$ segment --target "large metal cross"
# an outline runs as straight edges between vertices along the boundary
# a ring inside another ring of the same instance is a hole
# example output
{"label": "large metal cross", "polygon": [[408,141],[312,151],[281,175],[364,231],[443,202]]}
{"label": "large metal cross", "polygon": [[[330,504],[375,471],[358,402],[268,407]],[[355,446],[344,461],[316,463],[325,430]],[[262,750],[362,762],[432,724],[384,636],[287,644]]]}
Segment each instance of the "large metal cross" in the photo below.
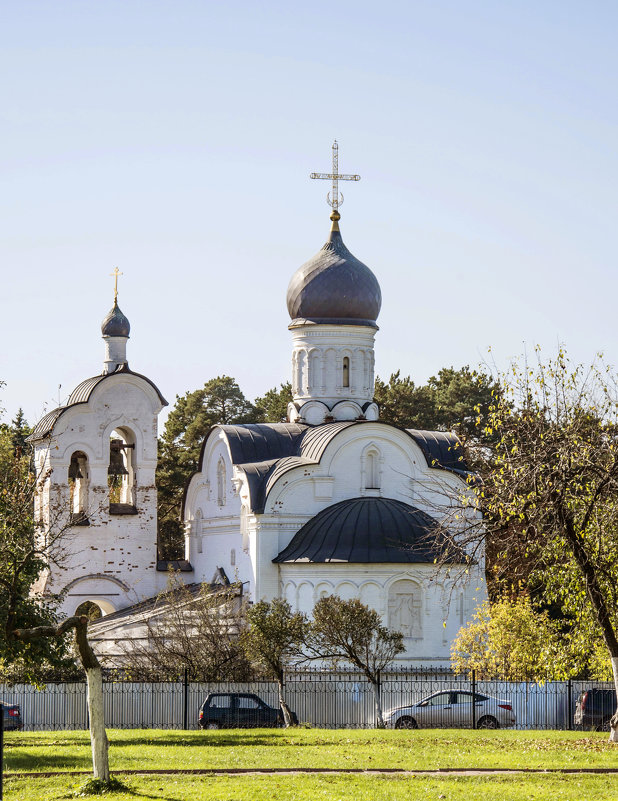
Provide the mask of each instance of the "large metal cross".
{"label": "large metal cross", "polygon": [[344,201],[343,194],[339,192],[338,183],[341,180],[354,181],[359,181],[362,176],[355,174],[338,174],[338,142],[335,140],[332,146],[332,173],[311,173],[309,178],[318,179],[332,180],[332,191],[327,194],[327,202],[335,211]]}

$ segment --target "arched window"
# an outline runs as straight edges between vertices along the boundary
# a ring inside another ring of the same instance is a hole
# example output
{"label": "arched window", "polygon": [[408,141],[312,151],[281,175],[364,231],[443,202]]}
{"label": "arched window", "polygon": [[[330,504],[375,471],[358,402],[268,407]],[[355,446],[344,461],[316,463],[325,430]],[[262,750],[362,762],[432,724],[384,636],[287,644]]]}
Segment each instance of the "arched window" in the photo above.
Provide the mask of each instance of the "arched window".
{"label": "arched window", "polygon": [[343,358],[342,369],[342,387],[350,387],[350,360],[347,356]]}
{"label": "arched window", "polygon": [[89,480],[88,459],[85,453],[77,451],[72,454],[68,472],[68,477],[70,500],[70,521],[72,525],[88,525],[89,521],[87,516],[88,502],[88,490]]}
{"label": "arched window", "polygon": [[76,616],[86,615],[90,621],[92,621],[99,619],[103,616],[103,612],[100,606],[96,603],[92,601],[86,600],[79,605],[75,611]]}
{"label": "arched window", "polygon": [[220,507],[224,506],[226,503],[226,493],[225,489],[226,485],[226,467],[223,458],[220,458],[217,466],[217,502]]}
{"label": "arched window", "polygon": [[401,579],[391,585],[388,595],[388,624],[390,629],[401,632],[406,638],[422,638],[421,597],[420,586],[411,580]]}
{"label": "arched window", "polygon": [[111,435],[109,450],[108,484],[109,490],[109,514],[137,514],[135,488],[135,475],[136,471],[135,458],[135,438],[131,431],[123,427],[114,430]]}
{"label": "arched window", "polygon": [[381,490],[381,454],[377,446],[372,443],[364,449],[361,460],[362,486],[363,490]]}

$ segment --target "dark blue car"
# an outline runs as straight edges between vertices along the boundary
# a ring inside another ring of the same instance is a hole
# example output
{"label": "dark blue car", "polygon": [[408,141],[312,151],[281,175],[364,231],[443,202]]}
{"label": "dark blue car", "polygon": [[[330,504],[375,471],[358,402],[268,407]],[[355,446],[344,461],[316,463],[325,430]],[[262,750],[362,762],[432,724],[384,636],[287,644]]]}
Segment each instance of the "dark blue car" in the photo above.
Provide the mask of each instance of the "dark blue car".
{"label": "dark blue car", "polygon": [[[210,693],[206,698],[199,712],[199,726],[204,729],[270,727],[283,726],[283,715],[280,709],[271,707],[255,694],[241,693]],[[293,723],[298,724],[296,715],[291,713]]]}
{"label": "dark blue car", "polygon": [[19,705],[7,704],[3,702],[0,702],[3,712],[4,726],[4,730],[7,731],[21,730],[23,726],[20,709]]}

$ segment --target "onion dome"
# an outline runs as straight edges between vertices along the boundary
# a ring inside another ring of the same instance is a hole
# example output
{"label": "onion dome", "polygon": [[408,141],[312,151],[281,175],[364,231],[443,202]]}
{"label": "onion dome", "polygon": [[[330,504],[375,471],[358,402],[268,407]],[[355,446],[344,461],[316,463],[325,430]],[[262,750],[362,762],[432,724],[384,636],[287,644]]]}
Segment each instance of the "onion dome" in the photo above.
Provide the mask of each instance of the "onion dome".
{"label": "onion dome", "polygon": [[381,306],[381,293],[379,284],[373,272],[348,250],[342,239],[338,224],[339,214],[336,210],[330,215],[333,223],[328,241],[316,255],[299,268],[290,281],[287,294],[287,306],[292,322],[292,326],[306,322],[329,324],[356,325],[367,325],[375,327]]}
{"label": "onion dome", "polygon": [[130,324],[126,316],[120,310],[116,301],[114,305],[103,321],[101,327],[102,335],[110,337],[129,337],[130,329]]}

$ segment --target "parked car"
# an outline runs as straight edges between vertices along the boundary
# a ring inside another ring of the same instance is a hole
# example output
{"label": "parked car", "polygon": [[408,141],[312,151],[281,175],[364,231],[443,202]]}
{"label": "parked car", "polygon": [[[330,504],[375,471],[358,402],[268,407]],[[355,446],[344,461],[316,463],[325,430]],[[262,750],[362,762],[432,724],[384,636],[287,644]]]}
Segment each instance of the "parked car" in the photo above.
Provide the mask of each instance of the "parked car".
{"label": "parked car", "polygon": [[600,731],[609,729],[611,719],[617,709],[617,698],[615,689],[606,689],[592,688],[583,692],[576,701],[576,707],[574,717],[574,723],[588,729],[592,729]]}
{"label": "parked car", "polygon": [[[271,707],[255,694],[241,693],[209,693],[199,711],[199,726],[204,729],[230,728],[269,727],[282,726],[284,721],[281,709]],[[293,724],[298,724],[297,716],[291,712]]]}
{"label": "parked car", "polygon": [[21,730],[23,728],[23,724],[21,716],[20,705],[8,704],[0,701],[0,706],[2,707],[2,711],[4,723],[4,730],[7,731]]}
{"label": "parked car", "polygon": [[470,692],[450,689],[434,693],[412,705],[399,707],[388,711],[384,717],[386,725],[395,728],[473,728],[473,697],[474,699],[476,727],[493,729],[513,726],[517,720],[511,702],[478,693],[474,695]]}

